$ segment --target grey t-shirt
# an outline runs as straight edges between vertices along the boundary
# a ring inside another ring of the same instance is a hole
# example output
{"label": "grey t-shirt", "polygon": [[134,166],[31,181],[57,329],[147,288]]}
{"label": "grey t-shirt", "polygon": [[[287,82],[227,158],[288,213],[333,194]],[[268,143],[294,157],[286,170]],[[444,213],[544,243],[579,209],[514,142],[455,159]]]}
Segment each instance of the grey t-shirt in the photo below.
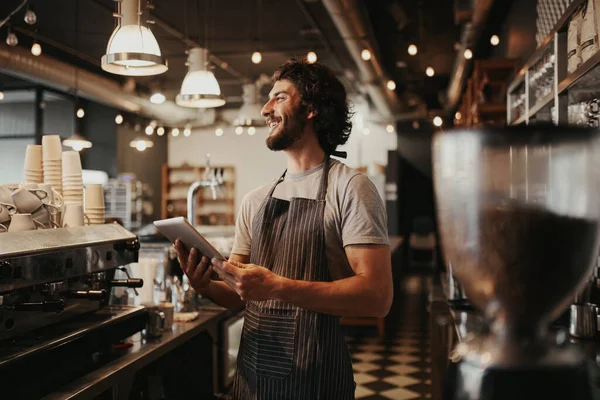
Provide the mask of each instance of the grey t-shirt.
{"label": "grey t-shirt", "polygon": [[[386,214],[383,202],[374,185],[367,176],[354,169],[348,167],[339,161],[331,159],[324,217],[326,250],[331,279],[337,280],[355,275],[344,252],[344,246],[362,244],[378,244],[389,245]],[[243,199],[236,223],[236,231],[232,253],[243,255],[250,255],[253,220],[275,180],[248,193]],[[283,182],[279,183],[274,192],[273,197],[288,200],[293,197],[316,198],[322,175],[323,163],[314,168],[298,174],[287,173]]]}

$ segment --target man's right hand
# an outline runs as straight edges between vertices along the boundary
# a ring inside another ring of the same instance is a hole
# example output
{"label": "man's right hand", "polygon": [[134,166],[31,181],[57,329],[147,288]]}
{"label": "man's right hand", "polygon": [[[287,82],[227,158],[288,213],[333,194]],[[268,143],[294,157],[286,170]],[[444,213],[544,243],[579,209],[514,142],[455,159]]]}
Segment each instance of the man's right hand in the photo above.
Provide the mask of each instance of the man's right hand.
{"label": "man's right hand", "polygon": [[174,246],[177,252],[180,265],[182,270],[188,277],[191,285],[194,289],[198,293],[210,283],[212,272],[212,267],[208,258],[200,254],[197,249],[193,248],[188,252],[182,242],[178,239],[177,239]]}

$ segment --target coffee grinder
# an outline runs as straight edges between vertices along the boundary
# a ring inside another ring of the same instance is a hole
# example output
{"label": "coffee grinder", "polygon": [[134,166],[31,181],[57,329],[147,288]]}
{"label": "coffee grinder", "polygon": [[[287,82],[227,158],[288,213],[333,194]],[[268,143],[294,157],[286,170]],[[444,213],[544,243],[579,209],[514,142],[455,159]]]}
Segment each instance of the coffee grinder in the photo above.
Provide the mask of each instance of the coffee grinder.
{"label": "coffee grinder", "polygon": [[462,359],[456,364],[455,376],[448,385],[446,397],[459,400],[593,399],[592,369],[586,356],[574,345],[559,346],[547,327],[566,309],[588,280],[594,267],[599,241],[600,197],[600,131],[580,128],[548,126],[464,129],[437,133],[433,142],[433,161],[436,202],[443,252],[471,303],[484,313],[490,324],[490,332],[462,343],[455,349]]}

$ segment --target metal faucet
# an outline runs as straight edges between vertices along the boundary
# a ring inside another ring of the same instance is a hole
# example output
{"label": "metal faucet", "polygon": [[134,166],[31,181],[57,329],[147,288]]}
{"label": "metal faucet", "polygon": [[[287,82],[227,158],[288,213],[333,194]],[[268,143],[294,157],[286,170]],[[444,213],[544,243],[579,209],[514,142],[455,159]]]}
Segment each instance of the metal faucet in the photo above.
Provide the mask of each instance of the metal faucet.
{"label": "metal faucet", "polygon": [[212,199],[216,200],[217,196],[217,187],[223,186],[223,168],[215,169],[210,166],[210,153],[206,153],[206,168],[203,179],[192,183],[188,190],[187,199],[187,219],[193,227],[196,223],[196,213],[197,197],[198,191],[202,188],[211,188]]}

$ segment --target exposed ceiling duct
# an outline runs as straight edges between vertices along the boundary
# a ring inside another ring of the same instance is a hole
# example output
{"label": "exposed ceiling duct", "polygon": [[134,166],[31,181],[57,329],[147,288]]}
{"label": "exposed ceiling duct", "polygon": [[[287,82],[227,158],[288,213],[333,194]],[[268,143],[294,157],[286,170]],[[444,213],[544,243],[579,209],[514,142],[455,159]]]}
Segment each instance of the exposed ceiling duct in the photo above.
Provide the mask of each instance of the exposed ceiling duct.
{"label": "exposed ceiling duct", "polygon": [[150,117],[162,120],[167,124],[175,124],[195,120],[197,116],[197,111],[179,107],[171,100],[159,105],[152,104],[148,99],[127,92],[115,81],[45,55],[35,57],[26,49],[15,47],[9,47],[0,42],[0,68],[3,73],[34,82],[62,91],[67,92],[77,88],[79,96],[129,112],[140,113]]}
{"label": "exposed ceiling duct", "polygon": [[366,38],[368,37],[366,25],[361,14],[356,0],[321,0],[332,19],[345,43],[350,54],[353,58],[361,74],[361,80],[372,102],[383,117],[393,119],[400,109],[400,102],[394,91],[388,90],[386,86],[387,81],[381,64],[376,55],[371,49],[372,58],[368,61],[361,59],[361,52],[366,48],[372,49],[374,47]]}
{"label": "exposed ceiling duct", "polygon": [[445,112],[452,112],[457,107],[468,72],[467,69],[469,61],[463,55],[466,49],[473,49],[488,18],[489,12],[495,0],[473,0],[472,22],[465,24],[461,35],[460,48],[457,52],[456,58],[447,92],[447,101],[445,108]]}

